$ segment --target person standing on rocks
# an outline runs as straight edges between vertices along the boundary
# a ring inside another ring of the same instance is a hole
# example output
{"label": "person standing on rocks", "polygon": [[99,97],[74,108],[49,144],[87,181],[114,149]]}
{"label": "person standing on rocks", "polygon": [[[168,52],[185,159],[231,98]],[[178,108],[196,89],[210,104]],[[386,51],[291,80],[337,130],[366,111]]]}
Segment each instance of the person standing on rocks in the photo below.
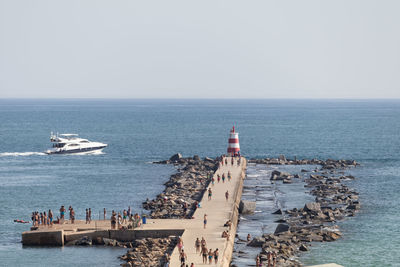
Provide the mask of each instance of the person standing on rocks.
{"label": "person standing on rocks", "polygon": [[247,242],[249,243],[251,241],[251,237],[250,232],[247,236]]}
{"label": "person standing on rocks", "polygon": [[91,208],[89,208],[88,213],[88,219],[89,225],[91,222],[92,211]]}
{"label": "person standing on rocks", "polygon": [[204,229],[206,229],[207,221],[207,214],[204,214],[204,220],[203,221],[204,225]]}
{"label": "person standing on rocks", "polygon": [[211,200],[212,198],[212,193],[211,186],[208,190],[208,200]]}
{"label": "person standing on rocks", "polygon": [[225,196],[227,202],[229,198],[229,192],[228,189],[225,193]]}
{"label": "person standing on rocks", "polygon": [[124,208],[123,213],[123,217],[122,224],[126,223],[125,224],[128,222],[127,221],[127,212]]}

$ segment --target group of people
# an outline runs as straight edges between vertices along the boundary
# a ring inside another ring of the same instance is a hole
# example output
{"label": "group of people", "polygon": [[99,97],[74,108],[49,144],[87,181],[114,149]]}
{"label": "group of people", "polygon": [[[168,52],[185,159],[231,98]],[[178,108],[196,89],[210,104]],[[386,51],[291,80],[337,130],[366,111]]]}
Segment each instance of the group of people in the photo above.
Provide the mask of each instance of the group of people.
{"label": "group of people", "polygon": [[209,249],[208,250],[206,241],[203,236],[201,240],[198,237],[195,241],[195,244],[196,252],[201,254],[203,260],[203,264],[207,264],[207,260],[209,264],[212,264],[213,260],[216,265],[218,262],[219,252],[218,248],[215,250]]}
{"label": "group of people", "polygon": [[[275,267],[276,265],[277,253],[273,251],[272,252],[268,251],[267,254],[267,263],[266,267]],[[263,265],[262,259],[260,255],[257,255],[256,260],[256,267],[262,267]]]}
{"label": "group of people", "polygon": [[36,227],[43,226],[52,226],[53,224],[53,213],[51,209],[50,208],[46,214],[46,211],[42,212],[40,212],[36,211],[31,214],[32,225]]}
{"label": "group of people", "polygon": [[[241,163],[241,157],[239,153],[238,155],[236,155],[232,157],[231,158],[231,162],[230,162],[232,166],[233,166],[235,162],[236,162],[239,167]],[[228,165],[228,160],[226,156],[222,155],[219,162],[220,162],[220,166]],[[234,159],[238,158],[237,159],[237,160]]]}
{"label": "group of people", "polygon": [[[137,213],[133,214],[130,207],[129,206],[128,210],[123,210],[122,215],[121,212],[116,213],[113,209],[112,211],[111,220],[110,219],[111,225],[111,229],[121,229],[124,227],[123,224],[130,224],[126,227],[129,229],[130,228],[135,228],[141,226],[141,216]],[[104,218],[106,218],[106,211],[104,208]]]}

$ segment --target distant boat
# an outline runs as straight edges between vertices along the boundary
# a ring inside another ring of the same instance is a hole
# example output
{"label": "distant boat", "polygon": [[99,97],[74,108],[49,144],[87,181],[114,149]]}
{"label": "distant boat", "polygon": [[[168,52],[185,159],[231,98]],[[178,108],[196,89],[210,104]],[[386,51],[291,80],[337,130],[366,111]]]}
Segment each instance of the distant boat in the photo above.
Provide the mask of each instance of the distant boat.
{"label": "distant boat", "polygon": [[102,151],[108,145],[103,143],[97,142],[92,142],[86,139],[80,138],[79,139],[78,134],[55,134],[51,133],[50,140],[53,144],[53,148],[44,152],[47,154],[87,154],[98,153]]}

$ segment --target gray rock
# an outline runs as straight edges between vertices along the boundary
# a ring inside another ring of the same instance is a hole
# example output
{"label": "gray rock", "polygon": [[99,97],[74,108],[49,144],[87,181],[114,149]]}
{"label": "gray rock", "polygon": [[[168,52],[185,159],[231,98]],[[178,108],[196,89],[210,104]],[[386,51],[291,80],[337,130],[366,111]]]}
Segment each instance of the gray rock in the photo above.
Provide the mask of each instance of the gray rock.
{"label": "gray rock", "polygon": [[317,213],[321,212],[321,208],[319,203],[313,202],[308,202],[310,203],[306,203],[304,207],[304,210],[308,212],[313,212]]}
{"label": "gray rock", "polygon": [[300,252],[301,251],[308,251],[309,250],[308,247],[303,244],[299,247]]}
{"label": "gray rock", "polygon": [[288,232],[290,228],[288,224],[286,224],[280,223],[276,228],[275,232],[273,233],[276,235],[282,233]]}
{"label": "gray rock", "polygon": [[193,160],[199,161],[200,159],[201,158],[197,155],[194,155],[193,158]]}
{"label": "gray rock", "polygon": [[260,237],[256,237],[248,243],[248,246],[255,247],[262,247],[266,240],[264,239],[266,238]]}
{"label": "gray rock", "polygon": [[249,201],[243,200],[241,200],[239,206],[239,213],[244,214],[250,214],[254,213],[256,206],[256,202]]}
{"label": "gray rock", "polygon": [[280,209],[277,210],[271,214],[282,214],[282,210]]}

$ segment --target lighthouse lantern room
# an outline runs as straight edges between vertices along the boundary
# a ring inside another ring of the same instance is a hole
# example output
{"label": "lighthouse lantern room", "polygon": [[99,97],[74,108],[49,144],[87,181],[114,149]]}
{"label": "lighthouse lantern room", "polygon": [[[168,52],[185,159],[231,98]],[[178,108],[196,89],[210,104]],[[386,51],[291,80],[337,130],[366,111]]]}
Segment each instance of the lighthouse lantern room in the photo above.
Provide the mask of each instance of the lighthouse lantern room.
{"label": "lighthouse lantern room", "polygon": [[237,136],[240,135],[236,132],[235,131],[235,127],[233,126],[230,132],[227,152],[233,156],[239,155],[240,153],[239,137]]}

